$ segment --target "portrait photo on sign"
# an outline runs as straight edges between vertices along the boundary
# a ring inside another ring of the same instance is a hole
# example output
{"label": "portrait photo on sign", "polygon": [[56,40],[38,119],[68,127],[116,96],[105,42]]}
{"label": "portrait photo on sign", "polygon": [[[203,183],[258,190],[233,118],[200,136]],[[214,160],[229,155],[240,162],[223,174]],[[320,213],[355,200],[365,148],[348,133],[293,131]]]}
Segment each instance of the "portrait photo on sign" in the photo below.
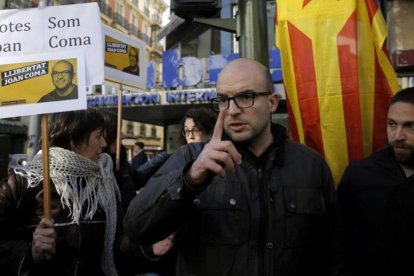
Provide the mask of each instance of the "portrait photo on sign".
{"label": "portrait photo on sign", "polygon": [[38,102],[45,102],[56,101],[78,99],[78,87],[76,84],[75,72],[76,64],[74,67],[73,61],[68,60],[60,60],[55,62],[51,69],[50,74],[51,80],[54,86],[53,90],[46,94],[41,97]]}
{"label": "portrait photo on sign", "polygon": [[83,57],[78,56],[57,54],[30,55],[11,58],[0,59],[0,118],[8,117],[9,114],[18,114],[23,113],[19,116],[48,113],[86,108],[85,69],[84,61]]}
{"label": "portrait photo on sign", "polygon": [[140,76],[139,55],[140,49],[120,41],[109,36],[105,36],[105,66],[107,66],[136,76]]}
{"label": "portrait photo on sign", "polygon": [[146,86],[147,63],[145,60],[145,43],[138,39],[134,39],[116,31],[103,27],[104,38],[105,66],[105,79],[114,81],[123,84],[139,88],[145,88]]}

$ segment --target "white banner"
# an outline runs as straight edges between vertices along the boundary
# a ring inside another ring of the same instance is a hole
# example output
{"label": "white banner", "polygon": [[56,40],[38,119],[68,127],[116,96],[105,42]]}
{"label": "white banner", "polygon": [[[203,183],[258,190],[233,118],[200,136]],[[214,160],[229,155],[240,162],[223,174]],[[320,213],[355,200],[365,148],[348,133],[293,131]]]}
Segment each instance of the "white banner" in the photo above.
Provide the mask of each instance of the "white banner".
{"label": "white banner", "polygon": [[58,53],[66,51],[76,51],[78,55],[85,57],[86,73],[86,85],[102,84],[104,79],[104,67],[102,37],[100,11],[97,2],[83,4],[41,7],[30,9],[8,10],[0,10],[0,63],[3,57],[16,57],[28,54]]}

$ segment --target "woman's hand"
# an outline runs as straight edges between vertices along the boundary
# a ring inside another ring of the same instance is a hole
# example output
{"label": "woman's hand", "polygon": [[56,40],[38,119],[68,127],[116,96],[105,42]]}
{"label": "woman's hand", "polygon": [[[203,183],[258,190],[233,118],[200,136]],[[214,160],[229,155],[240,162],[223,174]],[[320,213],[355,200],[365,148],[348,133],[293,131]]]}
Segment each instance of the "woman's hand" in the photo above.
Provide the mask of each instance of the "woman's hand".
{"label": "woman's hand", "polygon": [[43,260],[48,260],[52,259],[56,252],[56,234],[53,222],[50,220],[43,218],[38,225],[35,230],[33,234],[32,247],[32,256],[35,263],[37,263]]}

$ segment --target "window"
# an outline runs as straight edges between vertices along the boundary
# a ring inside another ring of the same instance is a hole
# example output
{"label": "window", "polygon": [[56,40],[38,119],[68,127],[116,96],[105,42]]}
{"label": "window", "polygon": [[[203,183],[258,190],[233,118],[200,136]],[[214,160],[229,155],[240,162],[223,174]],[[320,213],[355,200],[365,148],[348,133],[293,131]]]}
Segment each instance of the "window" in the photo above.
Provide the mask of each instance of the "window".
{"label": "window", "polygon": [[145,0],[144,5],[144,12],[148,17],[149,15],[149,1],[147,0]]}
{"label": "window", "polygon": [[143,137],[146,137],[146,126],[145,124],[141,124],[140,126],[140,130],[139,135]]}
{"label": "window", "polygon": [[152,126],[151,129],[151,137],[153,137],[153,138],[157,137],[157,130],[155,126]]}
{"label": "window", "polygon": [[136,26],[136,16],[132,14],[131,17],[131,24],[132,26]]}
{"label": "window", "polygon": [[128,122],[127,125],[127,131],[126,129],[127,135],[129,135],[133,136],[134,127],[132,122]]}
{"label": "window", "polygon": [[118,3],[116,7],[117,7],[116,10],[119,15],[123,16],[123,5],[122,5]]}
{"label": "window", "polygon": [[414,15],[414,1],[409,1],[396,0],[394,1],[387,1],[387,18],[389,30],[389,38],[388,40],[390,52],[396,71],[413,72],[414,70],[414,30],[413,26],[414,22],[413,13]]}

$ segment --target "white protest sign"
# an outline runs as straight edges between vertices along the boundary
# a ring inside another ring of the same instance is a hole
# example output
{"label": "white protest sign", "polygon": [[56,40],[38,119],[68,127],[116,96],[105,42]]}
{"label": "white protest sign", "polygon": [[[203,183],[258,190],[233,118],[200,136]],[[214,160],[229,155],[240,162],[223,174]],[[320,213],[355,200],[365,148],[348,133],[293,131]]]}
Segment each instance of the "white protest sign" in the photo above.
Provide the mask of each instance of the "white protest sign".
{"label": "white protest sign", "polygon": [[146,44],[140,40],[131,38],[131,37],[118,31],[105,26],[103,26],[103,37],[105,48],[104,58],[105,62],[105,79],[111,80],[118,83],[129,85],[133,87],[145,89],[146,88],[147,66],[148,66],[146,58]]}
{"label": "white protest sign", "polygon": [[85,57],[86,73],[86,85],[102,84],[104,79],[104,65],[103,56],[102,33],[100,17],[100,12],[97,2],[83,4],[41,7],[30,9],[8,10],[0,10],[0,61],[5,57],[16,57],[28,54],[53,53],[59,53],[63,51],[77,51]]}

